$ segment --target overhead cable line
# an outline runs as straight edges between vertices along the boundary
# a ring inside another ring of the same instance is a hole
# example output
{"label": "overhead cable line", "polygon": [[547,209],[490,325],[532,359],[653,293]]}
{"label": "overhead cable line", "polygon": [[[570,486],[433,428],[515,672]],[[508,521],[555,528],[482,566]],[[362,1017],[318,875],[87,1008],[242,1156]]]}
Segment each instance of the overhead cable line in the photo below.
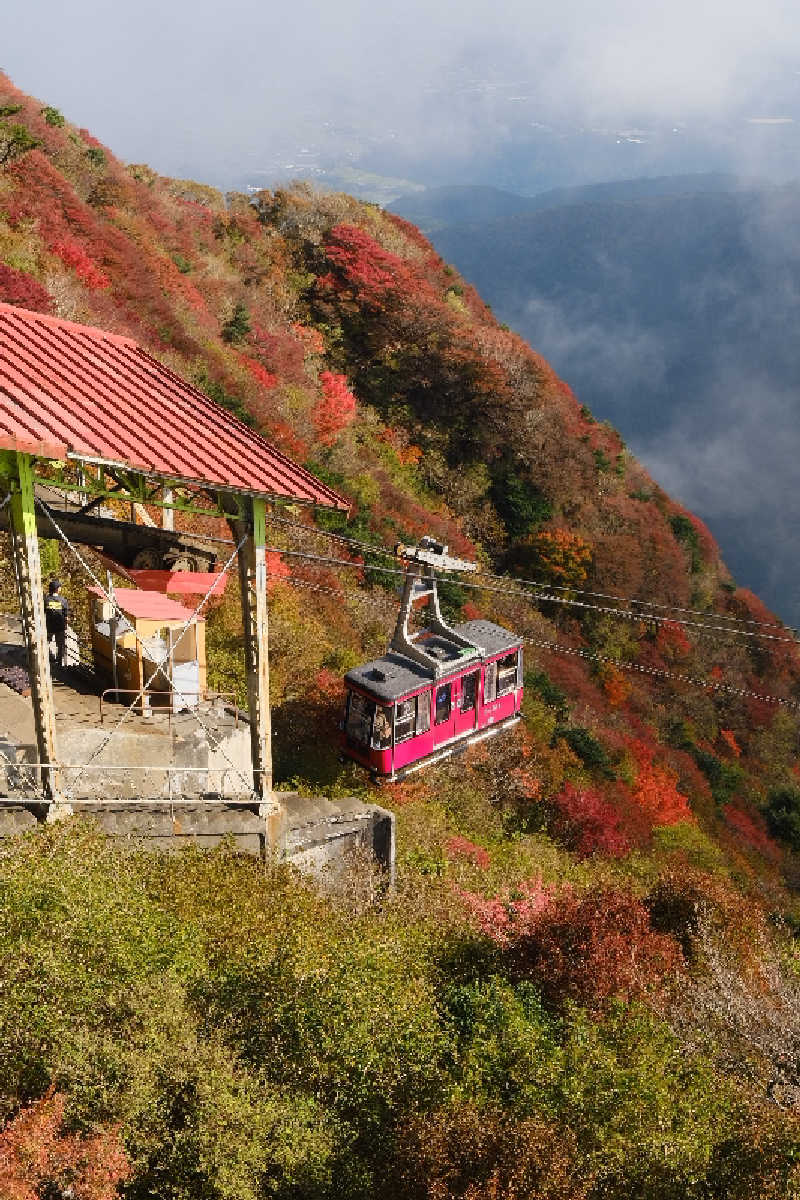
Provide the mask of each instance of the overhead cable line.
{"label": "overhead cable line", "polygon": [[[743,637],[796,645],[800,644],[794,637],[781,637],[771,634],[687,620],[683,618],[671,618],[654,614],[634,613],[604,605],[598,605],[545,592],[538,592],[517,588],[507,588],[468,582],[459,578],[457,586],[467,589],[553,603],[568,607],[600,612],[632,621],[644,621],[665,625],[678,625],[713,633],[722,633],[729,637]],[[358,571],[367,570],[393,576],[405,577],[406,572],[400,569],[362,563],[273,546],[267,546],[268,552]]]}
{"label": "overhead cable line", "polygon": [[[790,626],[775,622],[763,622],[747,618],[740,618],[727,614],[700,610],[667,603],[640,599],[562,585],[487,572],[479,567],[477,573],[480,577],[496,581],[503,581],[551,591],[562,592],[646,608],[675,612],[687,615],[722,620],[745,626],[758,628],[779,630],[796,634],[797,630]],[[330,531],[271,515],[268,520],[303,532],[357,547],[362,551],[393,559],[397,558],[394,551],[385,546],[377,545]],[[637,614],[643,619],[647,619],[647,614]],[[797,641],[797,637],[783,640]]]}
{"label": "overhead cable line", "polygon": [[[654,677],[673,680],[703,691],[710,691],[733,696],[754,698],[762,701],[800,710],[800,702],[786,698],[737,687],[718,681],[709,681],[683,673],[643,665],[600,654],[587,649],[571,647],[544,639],[522,638],[524,644],[564,656],[580,657],[587,660]],[[295,576],[282,577],[281,581],[317,592],[325,592],[336,596],[340,594],[336,589]]]}
{"label": "overhead cable line", "polygon": [[541,648],[553,653],[576,656],[593,661],[611,665],[617,668],[657,677],[672,679],[706,691],[710,690],[742,697],[750,697],[800,710],[800,701],[757,692],[716,681],[708,681],[682,673],[642,665],[599,654],[586,649],[569,647],[545,640],[523,638],[523,643]]}

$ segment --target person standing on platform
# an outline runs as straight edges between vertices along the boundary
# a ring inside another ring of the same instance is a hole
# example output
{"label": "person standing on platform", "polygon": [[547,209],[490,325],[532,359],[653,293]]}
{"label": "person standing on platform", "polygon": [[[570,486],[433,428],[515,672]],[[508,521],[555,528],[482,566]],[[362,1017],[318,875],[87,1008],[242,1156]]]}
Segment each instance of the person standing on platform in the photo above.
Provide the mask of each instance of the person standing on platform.
{"label": "person standing on platform", "polygon": [[50,579],[48,594],[45,601],[46,629],[48,644],[54,639],[56,644],[56,661],[60,667],[66,666],[66,642],[67,620],[69,613],[69,606],[66,598],[61,595],[61,582],[55,577]]}

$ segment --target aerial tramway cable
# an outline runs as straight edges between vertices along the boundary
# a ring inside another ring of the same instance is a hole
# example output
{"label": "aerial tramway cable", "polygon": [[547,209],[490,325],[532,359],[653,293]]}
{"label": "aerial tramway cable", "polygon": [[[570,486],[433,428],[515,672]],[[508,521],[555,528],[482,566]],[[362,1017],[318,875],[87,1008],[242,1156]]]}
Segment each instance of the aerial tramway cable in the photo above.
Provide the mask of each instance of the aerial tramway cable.
{"label": "aerial tramway cable", "polygon": [[[651,667],[600,654],[584,648],[571,647],[544,639],[523,638],[523,643],[557,655],[577,657],[652,677],[673,680],[705,692],[712,691],[722,694],[757,699],[764,702],[783,706],[800,711],[800,701],[737,687],[718,681],[707,681],[684,673]],[[322,592],[335,596],[341,595],[337,589],[296,576],[282,576],[280,581],[316,592]]]}
{"label": "aerial tramway cable", "polygon": [[[676,612],[688,615],[727,621],[738,625],[777,630],[797,634],[798,629],[776,622],[763,622],[748,618],[739,618],[728,614],[704,611],[664,602],[645,600],[562,585],[492,573],[482,570],[479,566],[477,574],[484,578],[537,588],[606,600],[622,604],[632,604],[642,608]],[[291,521],[273,514],[266,519],[270,522],[295,529],[304,533],[329,539],[357,547],[359,550],[395,560],[396,556],[392,549],[298,522]],[[635,614],[636,619],[648,619],[648,613]],[[782,640],[792,640],[800,644],[800,640],[796,637]]]}
{"label": "aerial tramway cable", "polygon": [[[522,588],[505,588],[477,583],[470,583],[459,578],[458,586],[467,589],[553,603],[568,607],[600,612],[630,621],[644,621],[664,625],[677,625],[713,633],[721,633],[729,637],[742,637],[799,645],[798,639],[761,632],[688,620],[684,618],[672,618],[652,613],[629,612],[606,605],[598,605],[545,592],[528,591]],[[320,555],[268,545],[267,552],[301,559],[325,565],[337,566],[353,570],[368,570],[387,575],[405,577],[405,571],[373,564],[355,563],[349,560]]]}

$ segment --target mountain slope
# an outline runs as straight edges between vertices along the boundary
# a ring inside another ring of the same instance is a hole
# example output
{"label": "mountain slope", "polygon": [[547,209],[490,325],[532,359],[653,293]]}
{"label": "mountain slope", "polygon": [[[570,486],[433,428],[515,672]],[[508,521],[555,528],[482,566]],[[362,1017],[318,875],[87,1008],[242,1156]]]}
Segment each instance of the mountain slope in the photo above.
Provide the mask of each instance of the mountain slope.
{"label": "mountain slope", "polygon": [[[398,892],[374,906],[375,880],[355,873],[346,899],[325,898],[279,871],[239,863],[229,854],[164,863],[122,854],[79,827],[42,831],[0,861],[0,968],[6,999],[0,1009],[0,1112],[15,1119],[0,1136],[19,1149],[34,1117],[63,1155],[78,1153],[71,1135],[121,1137],[130,1175],[124,1195],[144,1196],[479,1198],[782,1197],[798,1193],[798,990],[800,802],[797,761],[800,660],[795,642],[753,594],[735,588],[707,529],[649,479],[612,427],[598,423],[542,358],[494,319],[477,294],[406,221],[345,197],[303,188],[233,197],[120,162],[88,134],[1,81],[0,144],[11,148],[0,170],[0,299],[128,333],[353,499],[353,521],[283,512],[271,523],[273,588],[270,603],[276,765],[281,779],[347,794],[370,786],[336,757],[342,671],[385,649],[397,604],[387,547],[431,532],[491,573],[443,587],[449,613],[489,616],[526,637],[526,720],[512,736],[380,795],[398,815]],[[209,660],[218,684],[242,688],[234,583],[209,618]],[[48,1088],[67,1097],[68,1131],[46,1125]]]}

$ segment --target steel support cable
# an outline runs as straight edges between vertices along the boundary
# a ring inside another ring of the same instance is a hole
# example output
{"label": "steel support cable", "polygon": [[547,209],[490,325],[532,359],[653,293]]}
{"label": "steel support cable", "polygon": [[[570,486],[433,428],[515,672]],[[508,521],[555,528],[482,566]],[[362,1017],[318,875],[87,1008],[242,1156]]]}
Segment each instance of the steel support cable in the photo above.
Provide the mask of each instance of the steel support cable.
{"label": "steel support cable", "polygon": [[528,638],[522,638],[525,644],[541,648],[555,654],[578,656],[588,660],[611,665],[618,668],[652,676],[665,678],[688,684],[705,691],[714,691],[744,697],[748,697],[800,710],[800,701],[757,692],[716,681],[706,681],[693,676],[658,668],[649,667],[603,655],[585,649],[569,647],[553,642]]}
{"label": "steel support cable", "polygon": [[[797,634],[799,630],[781,623],[756,621],[752,619],[735,617],[728,614],[712,613],[667,603],[620,596],[596,591],[526,579],[518,579],[512,576],[491,573],[478,568],[476,575],[491,580],[509,582],[536,588],[545,588],[551,591],[564,592],[648,608],[728,621],[739,625],[788,631]],[[273,516],[268,519],[286,526],[322,537],[353,545],[365,551],[396,560],[397,555],[386,547],[374,546],[360,540]],[[647,619],[646,614],[636,614],[641,619]]]}
{"label": "steel support cable", "polygon": [[267,517],[267,522],[293,528],[309,534],[350,545],[375,554],[395,560],[396,556],[394,551],[382,545],[373,545],[351,537],[289,520],[270,513]]}
{"label": "steel support cable", "polygon": [[[539,592],[472,583],[459,579],[457,586],[473,590],[526,598],[530,600],[545,601],[565,606],[600,612],[632,621],[648,621],[660,624],[676,624],[709,632],[720,632],[729,637],[737,636],[800,645],[796,638],[785,637],[682,619],[674,619],[653,614],[633,613],[608,606],[595,605],[587,602],[554,595],[548,592]],[[359,571],[367,570],[394,576],[405,577],[406,571],[369,564],[360,564],[347,560],[269,546],[266,551],[329,565],[336,565]]]}
{"label": "steel support cable", "polygon": [[[125,620],[122,610],[97,577],[90,566],[58,524],[46,504],[37,497],[36,501],[66,545],[118,615]],[[147,689],[144,685],[103,741],[84,765],[67,794],[67,800],[72,797],[83,773],[96,760],[132,713]],[[179,644],[192,622],[202,609],[217,586],[220,577],[226,575],[248,535],[245,534],[238,545],[233,550],[226,564],[182,628],[175,644]],[[252,783],[245,779],[238,767],[233,763],[218,740],[195,711],[191,714],[206,734],[213,749],[218,750],[236,775],[241,779],[248,791],[252,792]],[[165,667],[169,659],[169,654],[156,664],[156,668],[148,682],[150,682],[160,674],[170,683]],[[143,643],[134,629],[133,634],[137,643],[144,649]],[[186,699],[181,692],[177,691],[179,697]]]}

